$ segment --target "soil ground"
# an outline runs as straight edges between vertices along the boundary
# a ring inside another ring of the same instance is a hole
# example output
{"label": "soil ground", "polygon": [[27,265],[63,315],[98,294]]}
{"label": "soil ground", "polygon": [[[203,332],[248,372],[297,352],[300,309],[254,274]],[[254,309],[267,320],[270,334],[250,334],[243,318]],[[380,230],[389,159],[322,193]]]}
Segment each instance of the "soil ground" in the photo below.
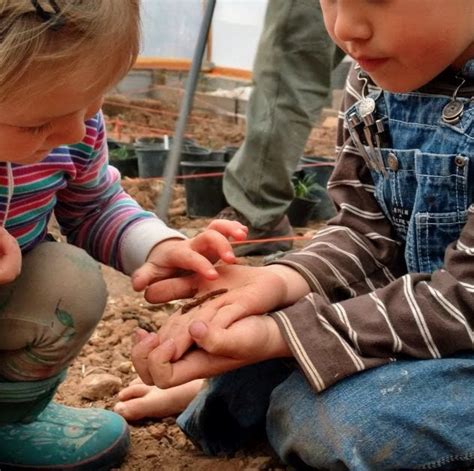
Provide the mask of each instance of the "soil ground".
{"label": "soil ground", "polygon": [[[109,373],[120,379],[125,387],[136,375],[130,360],[131,338],[134,329],[139,325],[149,330],[157,330],[176,307],[173,303],[162,305],[151,305],[131,289],[129,278],[105,265],[103,269],[110,295],[103,319],[80,355],[71,366],[67,380],[62,385],[57,394],[57,401],[76,407],[102,407],[111,409],[117,400],[115,394],[102,397],[94,401],[81,398],[81,385],[88,376],[101,373]],[[119,470],[179,470],[192,469],[196,471],[212,469],[225,470],[275,470],[286,469],[272,453],[268,446],[263,443],[229,458],[209,458],[190,443],[176,425],[174,416],[160,420],[146,420],[131,425],[131,451]],[[111,119],[120,115],[122,134],[131,140],[138,135],[143,135],[143,125],[148,128],[173,129],[176,113],[153,100],[133,102],[122,97],[123,108],[115,105],[104,108]],[[188,126],[190,135],[202,145],[216,149],[226,145],[237,145],[242,142],[244,130],[243,124],[207,113],[194,114]],[[184,230],[191,236],[206,226],[209,220],[201,218],[193,219],[187,218],[183,185],[176,184],[168,223],[174,227]],[[123,187],[145,208],[153,210],[162,183],[155,179],[123,179]],[[315,127],[307,144],[306,153],[327,156],[333,155],[335,136],[335,127]],[[298,235],[308,234],[321,224],[315,223],[311,227],[295,229]],[[246,257],[241,263],[257,264],[261,262],[260,257]],[[129,103],[140,106],[146,106],[150,111],[128,108]],[[301,246],[304,242],[298,241],[296,246]],[[112,123],[109,130],[115,130]]]}

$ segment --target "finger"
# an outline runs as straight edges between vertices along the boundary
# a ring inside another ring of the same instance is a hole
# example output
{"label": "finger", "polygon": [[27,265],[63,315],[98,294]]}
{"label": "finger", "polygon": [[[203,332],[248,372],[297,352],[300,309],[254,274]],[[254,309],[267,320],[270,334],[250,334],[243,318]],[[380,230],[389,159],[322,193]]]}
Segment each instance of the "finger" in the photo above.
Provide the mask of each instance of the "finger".
{"label": "finger", "polygon": [[212,230],[219,232],[227,238],[231,238],[235,240],[245,240],[247,236],[248,232],[248,227],[244,225],[237,221],[233,221],[221,219],[217,219],[212,221],[211,221],[207,228],[207,229]]}
{"label": "finger", "polygon": [[[189,248],[186,248],[180,252],[174,253],[169,262],[170,265],[177,266],[186,270],[198,273],[205,278],[212,280],[217,278],[218,274],[215,268],[211,262],[207,257],[209,249],[213,245],[207,245],[205,241],[196,239],[201,236],[196,236],[196,238],[191,241]],[[211,259],[216,258],[209,255]],[[227,241],[230,250],[230,245]],[[203,253],[207,256],[202,255]]]}
{"label": "finger", "polygon": [[21,272],[22,260],[21,250],[15,238],[10,235],[4,228],[0,228],[0,284],[8,283],[15,280]]}
{"label": "finger", "polygon": [[165,303],[173,300],[189,298],[194,296],[197,292],[196,281],[195,277],[191,275],[191,276],[176,278],[172,278],[156,282],[150,285],[145,291],[144,296],[147,301],[153,304],[158,303]]}
{"label": "finger", "polygon": [[150,333],[145,330],[140,328],[136,328],[132,336],[132,344],[135,345],[136,345],[143,340],[148,337],[149,334]]}
{"label": "finger", "polygon": [[227,329],[223,329],[212,324],[210,324],[200,321],[194,321],[189,328],[189,333],[198,346],[207,352],[213,355],[222,356],[230,358],[240,358],[246,354],[245,350],[245,339],[238,337],[231,331]]}
{"label": "finger", "polygon": [[173,365],[171,361],[175,353],[176,347],[174,339],[168,339],[152,352],[150,354],[150,373],[153,379],[154,384],[162,388],[167,388],[173,385]]}
{"label": "finger", "polygon": [[195,379],[211,377],[223,372],[240,367],[244,364],[242,361],[221,357],[214,356],[209,354],[203,350],[195,350],[189,353],[182,359],[173,363],[163,360],[170,357],[170,352],[164,357],[160,347],[153,352],[151,357],[152,365],[152,372],[155,384],[161,388],[165,389],[182,384],[187,383]]}
{"label": "finger", "polygon": [[218,232],[209,230],[201,234],[200,234],[190,241],[191,248],[200,253],[205,253],[208,258],[212,261],[216,261],[220,259],[227,263],[235,263],[236,258],[229,240]]}
{"label": "finger", "polygon": [[221,307],[212,318],[212,324],[218,327],[225,328],[229,326],[238,320],[253,314],[247,307],[240,304],[234,303]]}
{"label": "finger", "polygon": [[152,333],[137,343],[132,349],[132,361],[137,373],[145,384],[152,385],[153,383],[153,379],[149,371],[149,364],[148,359],[150,354],[159,344],[159,339],[156,333]]}
{"label": "finger", "polygon": [[188,331],[188,328],[190,321],[189,315],[182,315],[180,310],[175,312],[169,317],[167,322],[162,326],[158,332],[159,339],[161,344],[165,343],[168,339],[173,339],[175,346],[175,352],[171,360],[174,361],[178,360],[192,345],[193,341]]}
{"label": "finger", "polygon": [[131,279],[133,289],[138,292],[142,291],[148,286],[155,280],[159,278],[166,278],[171,275],[174,271],[174,269],[169,269],[161,268],[159,276],[158,275],[156,266],[150,262],[146,262],[132,274]]}

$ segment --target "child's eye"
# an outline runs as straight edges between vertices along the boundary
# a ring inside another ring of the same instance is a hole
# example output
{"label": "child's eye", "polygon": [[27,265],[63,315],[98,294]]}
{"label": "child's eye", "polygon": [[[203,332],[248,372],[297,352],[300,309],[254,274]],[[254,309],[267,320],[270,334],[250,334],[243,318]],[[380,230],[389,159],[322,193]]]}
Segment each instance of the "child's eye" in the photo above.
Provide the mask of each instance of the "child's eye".
{"label": "child's eye", "polygon": [[31,134],[39,134],[48,130],[51,128],[51,123],[47,123],[40,126],[26,127],[20,127],[21,132],[23,132]]}

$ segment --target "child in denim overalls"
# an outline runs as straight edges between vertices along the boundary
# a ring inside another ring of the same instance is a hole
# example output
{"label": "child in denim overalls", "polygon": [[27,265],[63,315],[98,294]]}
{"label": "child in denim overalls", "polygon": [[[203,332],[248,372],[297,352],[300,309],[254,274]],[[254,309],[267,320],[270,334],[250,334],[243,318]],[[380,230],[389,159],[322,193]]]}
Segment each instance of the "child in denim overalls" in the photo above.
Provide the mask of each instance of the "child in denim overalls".
{"label": "child in denim overalls", "polygon": [[[326,25],[334,41],[358,62],[362,71],[354,70],[348,80],[339,135],[340,155],[329,186],[339,214],[302,250],[288,255],[266,267],[231,267],[220,270],[230,291],[201,308],[173,316],[155,340],[141,332],[148,345],[141,341],[133,348],[136,368],[144,382],[168,388],[196,378],[214,376],[177,420],[185,432],[209,454],[231,453],[263,431],[283,462],[302,469],[470,469],[474,464],[474,139],[474,107],[472,101],[474,86],[474,2],[467,0],[321,0]],[[202,282],[202,292],[222,285]],[[201,348],[187,350],[192,341]],[[264,316],[250,315],[271,312]]]}

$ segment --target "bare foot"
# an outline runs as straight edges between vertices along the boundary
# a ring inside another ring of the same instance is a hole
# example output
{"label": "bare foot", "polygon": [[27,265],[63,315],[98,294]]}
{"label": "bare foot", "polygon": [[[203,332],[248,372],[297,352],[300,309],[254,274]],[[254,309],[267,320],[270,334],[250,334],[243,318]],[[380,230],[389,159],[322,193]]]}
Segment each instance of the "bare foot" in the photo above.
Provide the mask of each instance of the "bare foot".
{"label": "bare foot", "polygon": [[114,411],[122,416],[128,421],[135,421],[147,417],[160,418],[178,414],[184,410],[201,389],[205,381],[200,379],[167,389],[161,389],[155,386],[151,386],[145,385],[138,377],[131,382],[129,386],[120,391],[118,395],[119,401],[114,407]]}

